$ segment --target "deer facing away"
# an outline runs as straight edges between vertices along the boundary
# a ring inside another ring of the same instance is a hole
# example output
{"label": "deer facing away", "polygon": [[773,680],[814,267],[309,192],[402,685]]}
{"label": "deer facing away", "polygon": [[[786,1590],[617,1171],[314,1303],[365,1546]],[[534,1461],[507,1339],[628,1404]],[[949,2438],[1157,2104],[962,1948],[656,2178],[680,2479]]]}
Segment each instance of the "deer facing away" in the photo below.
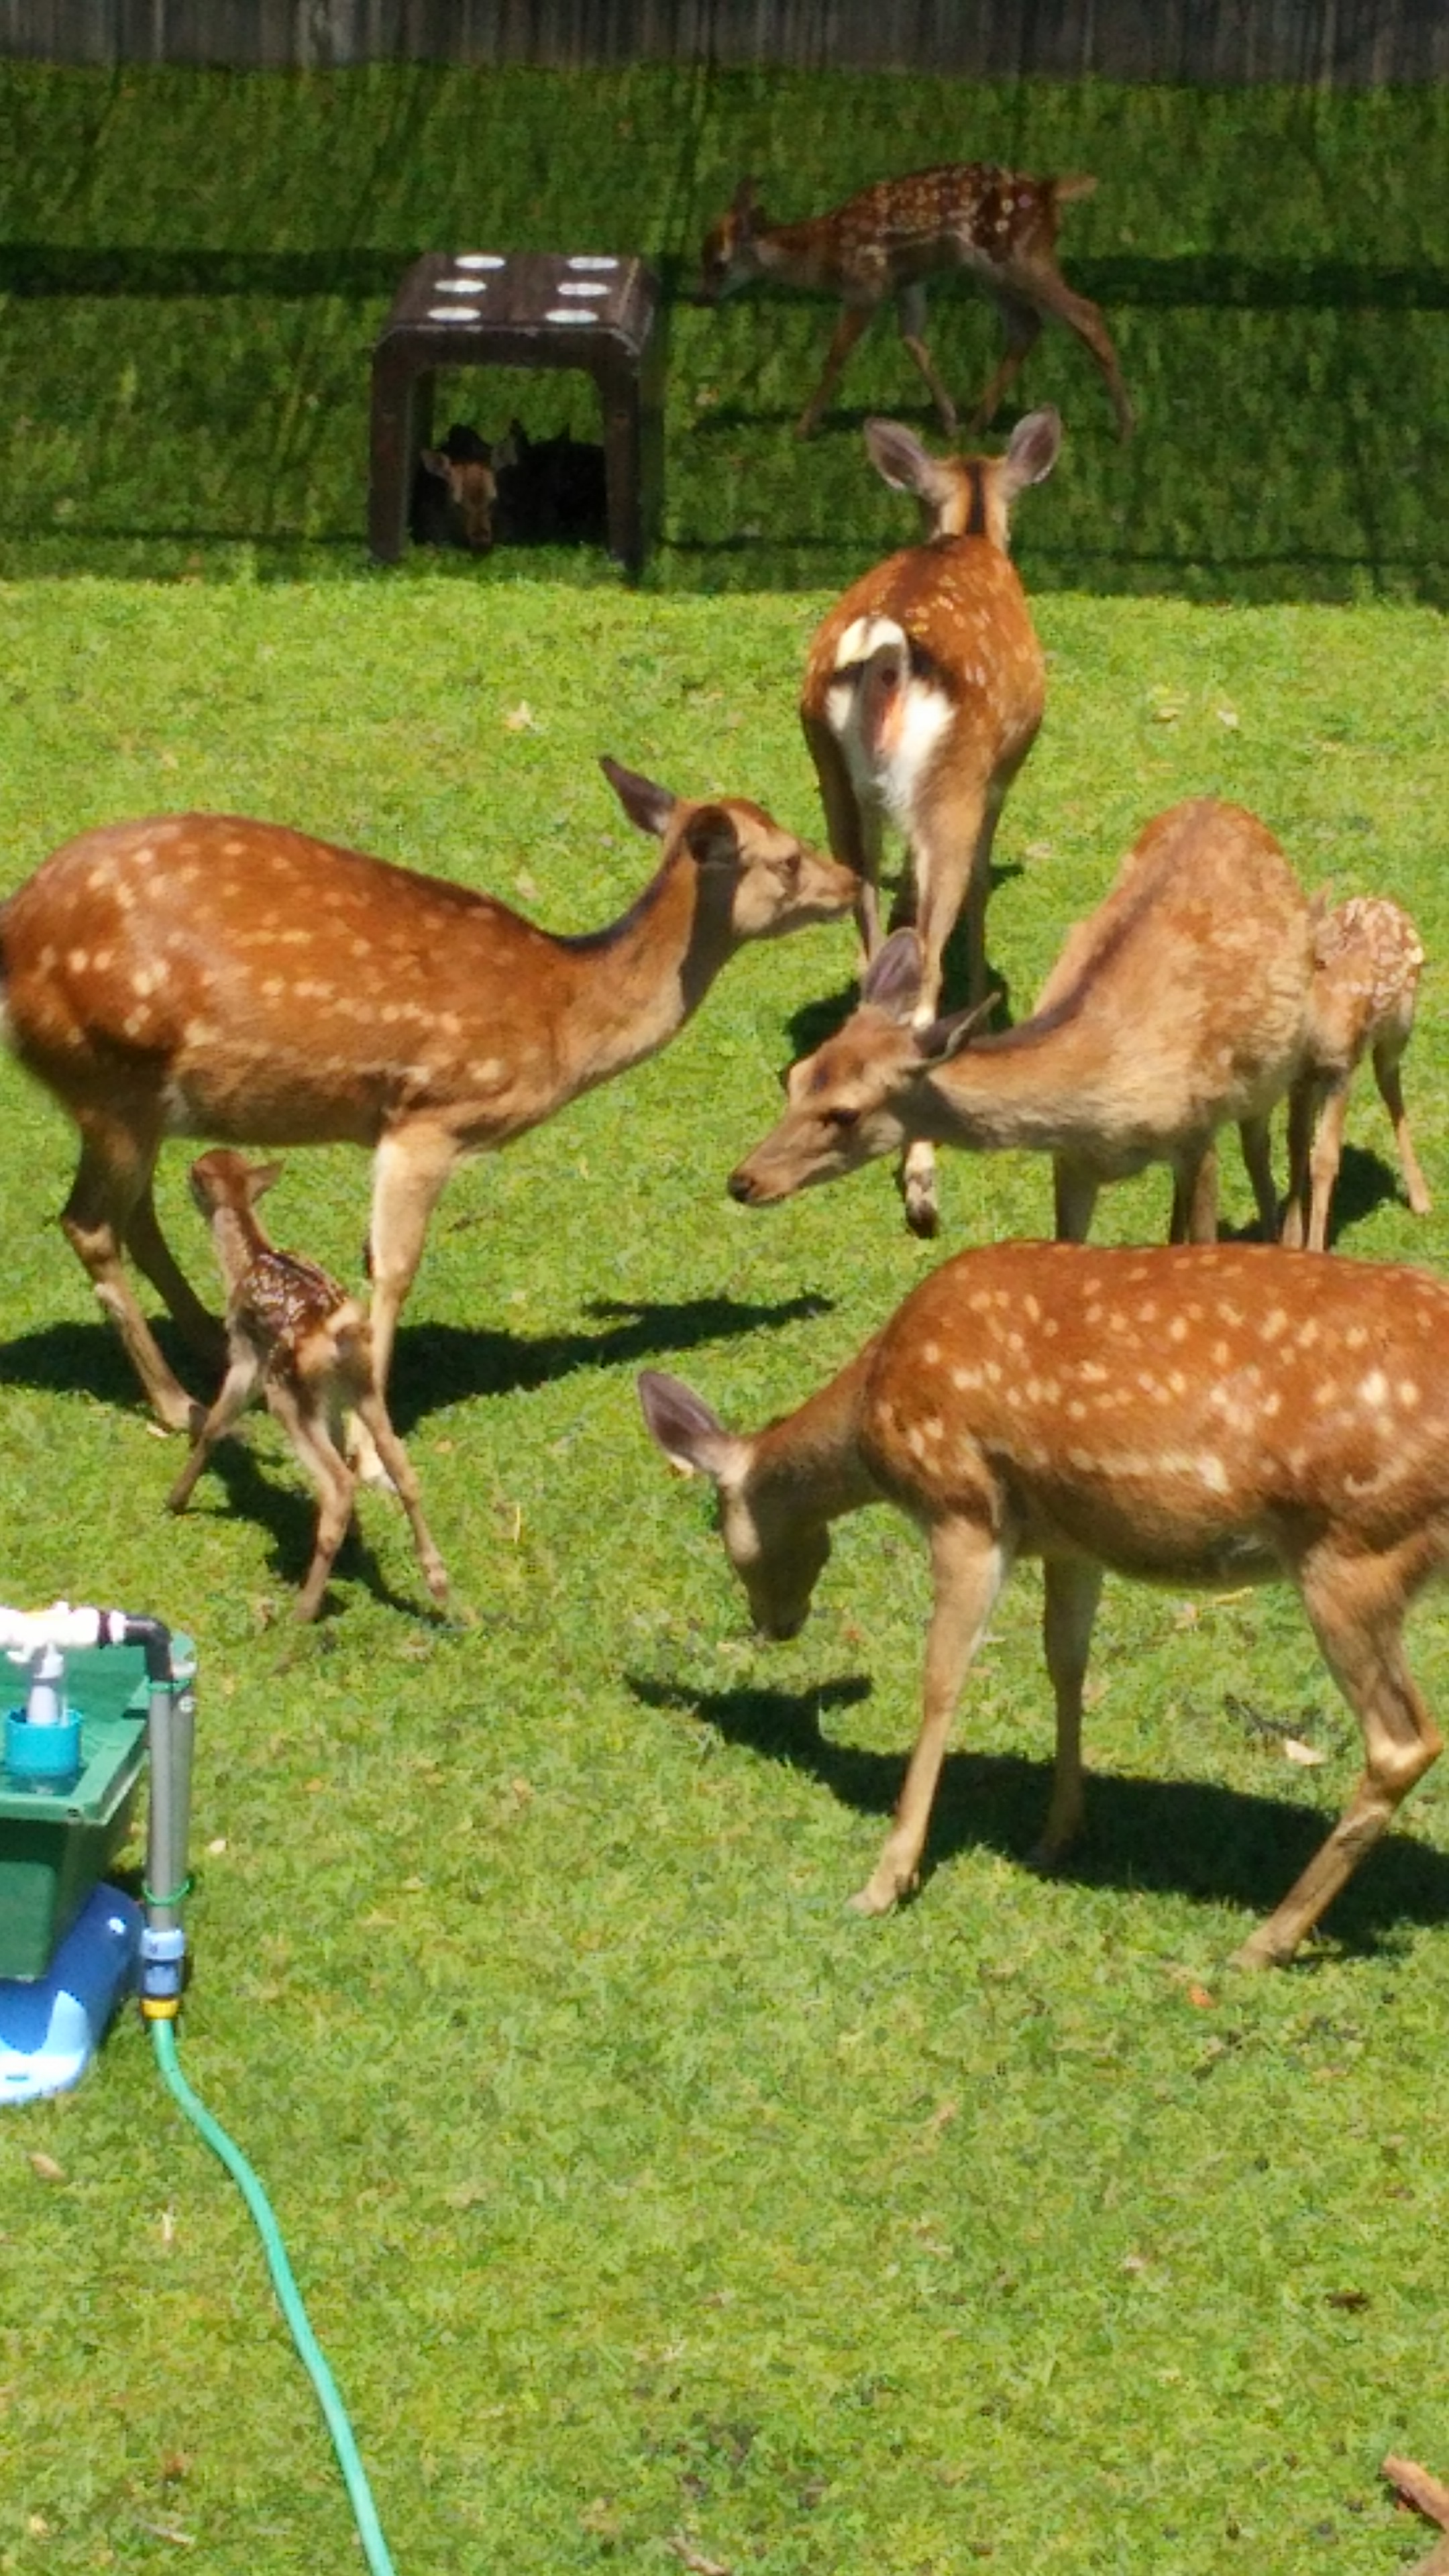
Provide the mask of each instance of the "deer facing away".
{"label": "deer facing away", "polygon": [[1093,178],[1038,178],[983,164],[940,166],[872,184],[825,214],[791,223],[770,223],[749,179],[742,180],[727,211],[708,230],[702,247],[701,297],[710,303],[758,278],[839,297],[841,309],[821,377],[795,428],[802,439],[816,429],[851,351],[881,303],[894,299],[902,342],[931,395],[946,434],[955,434],[958,415],[924,341],[927,280],[947,270],[965,271],[992,297],[1005,327],[1006,351],[973,410],[971,428],[987,426],[1049,318],[1061,320],[1087,348],[1106,384],[1120,438],[1130,435],[1134,418],[1111,337],[1098,307],[1069,287],[1054,257],[1061,205],[1095,190]]}
{"label": "deer facing away", "polygon": [[[1052,1154],[1057,1237],[1085,1240],[1100,1187],[1160,1160],[1174,1170],[1173,1239],[1210,1243],[1216,1235],[1216,1129],[1238,1121],[1265,1235],[1279,1230],[1267,1135],[1271,1110],[1302,1075],[1315,917],[1283,853],[1265,826],[1242,808],[1201,799],[1168,810],[1144,828],[1103,905],[1071,931],[1028,1019],[1004,1035],[974,1036],[971,1012],[923,1029],[917,1025],[924,965],[914,932],[895,933],[866,976],[861,1006],[843,1028],[789,1072],[787,1113],[730,1177],[730,1193],[747,1204],[760,1205],[845,1173],[918,1137],[978,1150],[1032,1148]],[[1290,1180],[1290,1206],[1302,1195],[1301,1169]]]}
{"label": "deer facing away", "polygon": [[1286,1964],[1442,1747],[1403,1657],[1405,1608],[1449,1558],[1449,1379],[1438,1362],[1449,1327],[1449,1287],[1416,1271],[1251,1246],[1125,1250],[1010,1243],[957,1255],[918,1286],[875,1340],[803,1406],[752,1437],[730,1432],[686,1385],[650,1371],[639,1382],[648,1429],[674,1463],[715,1480],[725,1546],[763,1634],[788,1638],[800,1629],[830,1549],[829,1523],[871,1502],[891,1501],[925,1532],[933,1573],[922,1721],[890,1833],[856,1908],[880,1914],[915,1886],[953,1710],[999,1594],[1018,1558],[1041,1557],[1045,1574],[1044,1649],[1057,1709],[1054,1781],[1040,1858],[1060,1857],[1082,1824],[1081,1715],[1089,1645],[1104,1569],[1174,1586],[1286,1579],[1295,1585],[1325,1662],[1362,1729],[1365,1768],[1340,1818],[1293,1888],[1236,1954],[1241,1966]]}
{"label": "deer facing away", "polygon": [[[832,849],[860,878],[857,917],[868,962],[879,948],[878,886],[884,825],[890,821],[906,836],[907,863],[898,916],[916,921],[925,955],[918,1015],[929,1023],[938,1006],[945,946],[964,904],[967,926],[969,1000],[979,1004],[986,992],[985,919],[992,847],[1002,803],[1040,728],[1045,696],[1045,661],[1008,548],[1010,510],[1021,491],[1051,473],[1062,437],[1059,415],[1048,407],[1020,422],[1002,458],[936,459],[901,424],[870,420],[864,433],[871,458],[888,484],[917,494],[926,519],[927,540],[898,552],[854,582],[824,619],[812,640],[800,705],[801,724],[816,768]],[[932,1150],[920,1142],[907,1155],[904,1178],[907,1219],[917,1233],[933,1234],[938,1222]]]}
{"label": "deer facing away", "polygon": [[6,1038],[21,1063],[51,1091],[80,1129],[82,1154],[61,1224],[121,1335],[155,1413],[169,1428],[190,1428],[193,1408],[144,1318],[124,1266],[128,1251],[203,1359],[220,1366],[224,1338],[175,1263],[155,1215],[152,1178],[162,1139],[173,1134],[268,1146],[346,1141],[375,1149],[369,1244],[376,1380],[385,1386],[395,1330],[441,1189],[463,1158],[504,1146],[584,1092],[658,1051],[682,1027],[740,944],[849,913],[853,878],[744,799],[687,800],[606,760],[603,767],[631,820],[664,843],[657,875],[611,928],[580,937],[553,937],[488,896],[269,824],[211,815],[176,816],[92,830],[59,849],[0,909],[0,965]]}
{"label": "deer facing away", "polygon": [[[1384,898],[1356,897],[1338,907],[1317,926],[1310,1008],[1310,1066],[1304,1088],[1290,1107],[1290,1160],[1299,1163],[1309,1154],[1308,1248],[1323,1250],[1340,1159],[1352,1076],[1365,1053],[1370,1053],[1377,1085],[1392,1121],[1410,1207],[1415,1214],[1428,1214],[1432,1202],[1410,1138],[1399,1067],[1411,1034],[1424,951],[1413,922],[1399,906]],[[1301,1206],[1292,1206],[1285,1241],[1302,1240]]]}
{"label": "deer facing away", "polygon": [[360,1416],[408,1514],[418,1560],[430,1593],[441,1603],[447,1596],[447,1574],[423,1513],[417,1478],[377,1388],[367,1315],[336,1281],[314,1264],[273,1246],[255,1215],[255,1202],[279,1177],[281,1165],[249,1165],[230,1149],[213,1149],[193,1163],[189,1181],[194,1202],[209,1225],[227,1293],[227,1372],[221,1391],[198,1430],[190,1457],[168,1496],[168,1509],[182,1513],[215,1443],[230,1430],[260,1388],[319,1493],[319,1516],[312,1563],[294,1609],[299,1622],[314,1618],[353,1509],[357,1477],[343,1454],[340,1434],[344,1411]]}

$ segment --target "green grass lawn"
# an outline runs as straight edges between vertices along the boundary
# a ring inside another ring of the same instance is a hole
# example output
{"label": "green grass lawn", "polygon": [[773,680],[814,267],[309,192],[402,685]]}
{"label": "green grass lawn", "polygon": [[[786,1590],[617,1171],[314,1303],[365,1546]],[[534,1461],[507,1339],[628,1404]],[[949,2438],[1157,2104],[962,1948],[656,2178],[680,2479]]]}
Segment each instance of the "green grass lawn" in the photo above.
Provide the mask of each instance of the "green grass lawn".
{"label": "green grass lawn", "polygon": [[[270,1424],[231,1448],[180,1525],[160,1516],[178,1453],[154,1434],[53,1220],[71,1165],[69,1130],[12,1069],[3,1086],[0,1459],[12,1600],[103,1595],[192,1628],[203,1657],[186,2069],[263,2169],[356,2424],[400,2570],[670,2565],[672,2538],[733,2569],[901,2572],[998,2565],[1294,2575],[1325,2553],[1353,2576],[1397,2567],[1411,2545],[1374,2475],[1386,2448],[1442,2460],[1442,2036],[1449,2000],[1449,1796],[1433,1775],[1297,1971],[1242,1985],[1220,1963],[1286,1884],[1352,1773],[1355,1743],[1291,1601],[1273,1592],[1197,1604],[1109,1584],[1095,1659],[1092,1840],[1058,1881],[1027,1874],[1050,1753],[1035,1574],[1017,1579],[969,1689],[918,1904],[877,1926],[844,1912],[877,1846],[915,1722],[925,1584],[919,1543],[884,1513],[845,1524],[811,1625],[783,1649],[753,1644],[701,1496],[665,1477],[637,1419],[635,1368],[678,1369],[743,1425],[791,1403],[839,1362],[923,1271],[884,1168],[754,1217],[726,1203],[722,1176],[771,1116],[794,1022],[850,977],[845,927],[744,956],[673,1050],[456,1184],[440,1213],[400,1343],[395,1398],[462,1601],[451,1625],[426,1615],[401,1516],[376,1499],[315,1634],[286,1630],[311,1508]],[[817,598],[661,599],[542,585],[390,582],[182,588],[83,580],[0,591],[0,838],[7,884],[88,821],[193,803],[287,818],[497,889],[562,928],[620,910],[650,865],[592,765],[602,747],[688,790],[746,788],[797,822],[814,812],[792,695]],[[186,2533],[209,2566],[285,2570],[346,2561],[346,2508],[238,2201],[165,2098],[130,2018],[73,2098],[7,2115],[0,2150],[7,2276],[0,2567],[170,2567]],[[1429,611],[1208,610],[1057,595],[1039,605],[1053,670],[1049,723],[1006,814],[990,943],[1019,1003],[1143,816],[1190,791],[1239,795],[1273,821],[1310,882],[1391,889],[1414,907],[1436,961],[1449,947],[1437,834],[1446,781],[1442,629]],[[1408,1216],[1377,1104],[1362,1098],[1344,1171],[1343,1248],[1442,1259],[1446,1221]],[[272,1203],[278,1235],[356,1276],[366,1164],[341,1151],[296,1155]],[[948,1244],[1047,1225],[1045,1168],[948,1160]],[[1431,969],[1407,1074],[1411,1111],[1443,1207],[1449,1139],[1442,974]],[[1167,1202],[1161,1174],[1108,1196],[1104,1236],[1156,1234]],[[164,1213],[200,1275],[208,1254],[171,1149]],[[1442,1700],[1449,1654],[1433,1607],[1416,1620],[1415,1665]],[[1294,1721],[1330,1758],[1307,1775],[1286,1764],[1259,1721]]]}
{"label": "green grass lawn", "polygon": [[[185,2071],[262,2170],[360,2441],[401,2576],[714,2565],[769,2576],[957,2576],[979,2563],[1081,2576],[1388,2576],[1427,2543],[1378,2483],[1387,2449],[1445,2466],[1443,2036],[1449,2017],[1449,1769],[1431,1775],[1293,1973],[1243,1983],[1221,1963],[1286,1887],[1353,1777],[1355,1734],[1286,1595],[1177,1598],[1109,1584],[1093,1666],[1091,1838],[1059,1879],[1028,1874],[1051,1761],[1036,1574],[1018,1576],[967,1690],[917,1904],[875,1925],[844,1910],[876,1853],[916,1722],[926,1581],[919,1541],[884,1512],[844,1524],[810,1625],[787,1647],[752,1641],[702,1494],[667,1477],[638,1419],[636,1369],[676,1370],[745,1427],[799,1400],[872,1330],[936,1256],[907,1237],[883,1166],[764,1216],[729,1204],[723,1176],[777,1112],[776,1072],[854,967],[846,926],[744,955],[672,1050],[456,1183],[439,1212],[399,1344],[393,1396],[460,1599],[448,1623],[428,1615],[401,1515],[373,1496],[316,1631],[288,1629],[312,1506],[272,1424],[228,1446],[179,1525],[160,1510],[175,1469],[56,1226],[74,1146],[52,1104],[0,1062],[0,1461],[10,1601],[102,1597],[186,1626],[202,1654]],[[888,331],[873,336],[815,448],[786,439],[829,316],[783,298],[673,316],[667,540],[636,595],[598,557],[425,562],[369,575],[361,549],[366,352],[397,269],[438,239],[648,247],[676,284],[702,221],[749,166],[796,212],[890,168],[968,152],[1101,174],[1101,194],[1070,213],[1066,265],[1108,308],[1144,428],[1119,450],[1095,375],[1066,341],[1043,343],[1026,390],[1067,410],[1063,466],[1020,510],[1020,553],[1051,659],[1048,724],[1005,812],[989,943],[1018,1013],[1147,815],[1203,791],[1242,798],[1277,830],[1309,885],[1392,892],[1415,911],[1431,957],[1405,1083],[1436,1214],[1409,1216],[1371,1089],[1357,1098],[1337,1204],[1341,1249],[1372,1258],[1449,1259],[1446,516],[1443,95],[1223,97],[623,74],[587,83],[398,73],[287,82],[0,70],[14,169],[0,259],[8,453],[0,486],[0,892],[87,823],[195,805],[277,818],[490,888],[560,930],[622,911],[652,866],[594,766],[603,751],[688,792],[746,791],[808,830],[818,808],[793,709],[807,639],[833,588],[909,525],[861,460],[860,412],[918,408]],[[341,2486],[235,2190],[174,2112],[129,2015],[79,2090],[0,2125],[0,2571],[307,2571],[357,2563]],[[342,1150],[296,1154],[267,1209],[279,1238],[357,1279],[367,1166]],[[1049,1225],[1042,1164],[947,1159],[944,1248]],[[947,293],[934,331],[953,383],[986,372],[990,317]],[[1160,1172],[1103,1200],[1103,1239],[1154,1237],[1167,1218]],[[163,1165],[162,1216],[196,1276],[209,1267],[178,1144]],[[1430,1698],[1449,1699],[1449,1639],[1430,1602],[1411,1645]],[[1274,1732],[1289,1722],[1328,1758],[1294,1769]],[[535,428],[557,427],[556,387],[523,386]],[[1251,1207],[1230,1154],[1225,1221]]]}

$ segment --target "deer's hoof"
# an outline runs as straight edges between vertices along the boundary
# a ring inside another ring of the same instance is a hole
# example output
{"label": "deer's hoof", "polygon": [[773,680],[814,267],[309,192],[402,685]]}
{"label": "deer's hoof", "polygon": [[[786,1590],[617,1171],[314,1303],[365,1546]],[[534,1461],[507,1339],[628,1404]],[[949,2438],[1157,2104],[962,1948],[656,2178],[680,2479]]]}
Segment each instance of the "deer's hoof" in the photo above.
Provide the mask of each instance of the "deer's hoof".
{"label": "deer's hoof", "polygon": [[933,1190],[926,1186],[908,1183],[905,1197],[905,1212],[908,1229],[917,1237],[924,1240],[934,1239],[940,1231],[940,1212]]}

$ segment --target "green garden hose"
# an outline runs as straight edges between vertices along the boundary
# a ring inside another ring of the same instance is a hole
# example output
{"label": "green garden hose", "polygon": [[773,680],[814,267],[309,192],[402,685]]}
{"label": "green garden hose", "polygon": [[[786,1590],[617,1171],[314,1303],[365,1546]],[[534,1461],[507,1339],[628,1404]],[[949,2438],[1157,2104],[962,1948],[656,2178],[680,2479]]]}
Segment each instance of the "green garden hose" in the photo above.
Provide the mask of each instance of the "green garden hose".
{"label": "green garden hose", "polygon": [[157,2065],[177,2104],[232,2175],[244,2195],[260,2235],[276,2292],[299,2355],[315,2387],[348,2492],[353,2514],[372,2576],[395,2576],[356,2443],[332,2374],[310,2326],[273,2211],[256,2172],[192,2090],[179,2067],[173,2021],[167,2018],[150,2019]]}

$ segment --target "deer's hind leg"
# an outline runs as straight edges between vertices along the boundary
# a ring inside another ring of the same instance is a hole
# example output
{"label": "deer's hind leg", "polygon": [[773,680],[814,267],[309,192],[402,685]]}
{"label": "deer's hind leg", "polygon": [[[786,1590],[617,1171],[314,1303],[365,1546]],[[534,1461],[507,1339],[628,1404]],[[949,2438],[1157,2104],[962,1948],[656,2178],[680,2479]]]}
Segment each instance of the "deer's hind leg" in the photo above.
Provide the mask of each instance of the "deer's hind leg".
{"label": "deer's hind leg", "polygon": [[[959,916],[965,918],[968,966],[968,1003],[973,1007],[985,1000],[987,988],[985,925],[992,846],[1007,782],[995,782],[986,790],[973,780],[958,784],[948,776],[922,792],[912,819],[910,865],[916,925],[923,952],[921,997],[916,1012],[917,1025],[928,1026],[939,1013],[945,948]],[[940,1223],[934,1146],[918,1140],[907,1147],[901,1166],[901,1183],[908,1225],[919,1237],[935,1236]]]}
{"label": "deer's hind leg", "polygon": [[897,296],[897,316],[901,341],[929,390],[946,436],[954,436],[957,426],[956,408],[934,365],[924,337],[927,307],[925,283],[918,281],[902,289]]}
{"label": "deer's hind leg", "polygon": [[1401,1634],[1407,1603],[1438,1563],[1438,1536],[1420,1531],[1394,1551],[1374,1556],[1322,1546],[1299,1572],[1300,1591],[1320,1649],[1362,1730],[1366,1764],[1347,1807],[1313,1859],[1281,1903],[1236,1954],[1235,1964],[1255,1968],[1287,1962],[1368,1852],[1390,1826],[1400,1803],[1441,1752],[1442,1739],[1407,1667]]}
{"label": "deer's hind leg", "polygon": [[319,1609],[338,1550],[352,1518],[357,1478],[330,1435],[321,1405],[308,1395],[301,1395],[283,1379],[268,1382],[268,1403],[285,1429],[297,1457],[310,1476],[318,1493],[319,1509],[312,1561],[293,1610],[298,1623],[313,1620]]}
{"label": "deer's hind leg", "polygon": [[1411,1141],[1402,1090],[1400,1064],[1408,1032],[1381,1039],[1372,1047],[1372,1062],[1377,1085],[1392,1122],[1410,1207],[1417,1216],[1430,1212],[1432,1200]]}
{"label": "deer's hind leg", "polygon": [[[130,1123],[117,1113],[87,1108],[80,1116],[81,1156],[60,1222],[65,1235],[89,1276],[99,1303],[114,1323],[152,1409],[168,1430],[191,1430],[200,1414],[167,1362],[143,1314],[125,1270],[124,1249],[136,1230],[147,1255],[153,1257],[160,1239],[150,1192],[160,1136],[142,1120]],[[162,1244],[162,1277],[154,1282],[166,1297],[166,1281],[181,1287],[198,1315],[202,1313]]]}

